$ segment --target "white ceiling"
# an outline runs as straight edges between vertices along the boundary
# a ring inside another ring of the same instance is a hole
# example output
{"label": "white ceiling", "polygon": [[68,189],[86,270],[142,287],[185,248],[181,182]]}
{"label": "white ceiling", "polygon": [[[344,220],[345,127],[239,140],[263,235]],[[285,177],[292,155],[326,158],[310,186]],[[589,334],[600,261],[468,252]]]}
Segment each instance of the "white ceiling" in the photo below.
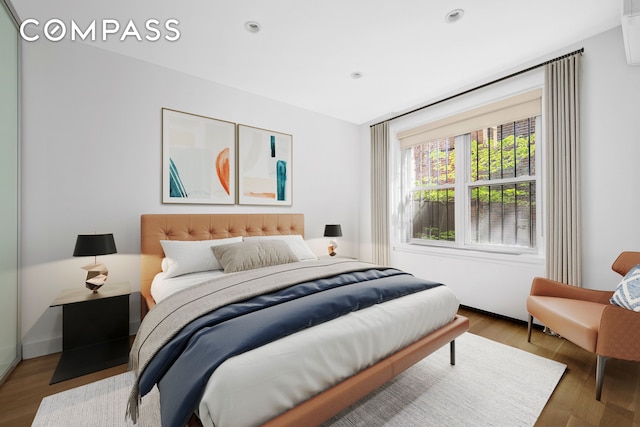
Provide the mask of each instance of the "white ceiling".
{"label": "white ceiling", "polygon": [[[84,28],[93,20],[116,19],[124,26],[132,18],[143,38],[148,33],[143,26],[147,19],[178,19],[179,41],[140,42],[131,37],[122,42],[116,34],[106,42],[89,42],[96,46],[310,110],[359,124],[419,105],[506,72],[620,24],[621,0],[328,0],[320,1],[286,0],[109,0],[11,0],[19,17],[40,19],[42,25],[51,18],[57,18],[70,25],[71,19]],[[458,8],[465,9],[463,20],[453,24],[444,23],[447,12]],[[258,21],[263,29],[254,35],[244,29],[245,21]],[[356,80],[349,76],[356,71],[364,76]]]}

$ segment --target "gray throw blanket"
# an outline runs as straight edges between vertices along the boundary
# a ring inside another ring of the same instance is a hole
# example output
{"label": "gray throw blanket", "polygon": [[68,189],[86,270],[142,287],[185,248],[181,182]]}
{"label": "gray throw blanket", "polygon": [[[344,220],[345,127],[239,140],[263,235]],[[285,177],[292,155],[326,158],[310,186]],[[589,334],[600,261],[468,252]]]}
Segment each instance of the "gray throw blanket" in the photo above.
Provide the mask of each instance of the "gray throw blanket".
{"label": "gray throw blanket", "polygon": [[176,293],[158,304],[147,314],[138,331],[130,353],[129,369],[134,371],[136,378],[129,397],[127,412],[135,424],[138,418],[140,398],[139,377],[153,357],[163,346],[185,326],[202,315],[229,304],[242,301],[259,295],[276,291],[295,284],[350,272],[367,270],[376,266],[371,264],[353,260],[341,259],[307,261],[262,268],[219,277]]}

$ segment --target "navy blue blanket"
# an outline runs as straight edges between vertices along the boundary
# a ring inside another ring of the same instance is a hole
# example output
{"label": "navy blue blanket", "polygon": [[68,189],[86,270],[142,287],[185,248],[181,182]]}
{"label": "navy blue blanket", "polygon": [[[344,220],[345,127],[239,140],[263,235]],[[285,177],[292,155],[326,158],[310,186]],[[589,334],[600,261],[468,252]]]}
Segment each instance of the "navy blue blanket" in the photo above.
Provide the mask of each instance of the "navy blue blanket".
{"label": "navy blue blanket", "polygon": [[326,279],[320,279],[295,285],[276,292],[222,307],[190,323],[155,355],[142,374],[140,380],[140,391],[143,396],[157,383],[160,390],[161,413],[163,426],[184,426],[197,406],[210,376],[215,369],[227,359],[271,342],[304,329],[370,306],[434,287],[441,284],[423,280],[394,269],[371,269],[371,270],[342,274]]}

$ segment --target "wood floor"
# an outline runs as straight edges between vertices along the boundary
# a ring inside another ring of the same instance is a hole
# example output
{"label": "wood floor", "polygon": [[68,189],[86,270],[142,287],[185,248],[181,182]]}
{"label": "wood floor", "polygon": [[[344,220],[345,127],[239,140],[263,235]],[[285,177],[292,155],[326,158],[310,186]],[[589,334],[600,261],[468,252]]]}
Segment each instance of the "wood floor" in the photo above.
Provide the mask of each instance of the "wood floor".
{"label": "wood floor", "polygon": [[[613,426],[617,427],[640,426],[640,364],[615,360],[610,360],[607,364],[601,403],[595,400],[595,356],[563,339],[546,335],[538,330],[534,331],[531,344],[527,342],[526,325],[462,308],[460,313],[470,318],[470,332],[566,364],[568,368],[538,420],[536,426]],[[113,368],[50,386],[49,382],[59,358],[59,353],[21,362],[0,388],[0,425],[13,427],[30,426],[43,397],[124,372],[126,365]]]}

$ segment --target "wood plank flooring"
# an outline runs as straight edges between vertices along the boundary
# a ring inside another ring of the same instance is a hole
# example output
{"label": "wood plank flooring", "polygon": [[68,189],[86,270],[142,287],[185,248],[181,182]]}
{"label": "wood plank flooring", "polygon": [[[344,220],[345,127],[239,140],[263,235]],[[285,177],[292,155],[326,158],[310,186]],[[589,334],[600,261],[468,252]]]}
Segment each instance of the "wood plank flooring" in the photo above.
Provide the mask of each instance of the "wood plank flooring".
{"label": "wood plank flooring", "polygon": [[[460,308],[460,313],[470,318],[470,332],[535,354],[565,363],[568,368],[537,422],[536,426],[565,426],[569,427],[584,426],[640,426],[640,363],[611,360],[607,363],[601,403],[595,400],[595,356],[563,339],[546,335],[538,330],[534,330],[531,343],[527,342],[526,325],[464,308]],[[46,396],[125,372],[126,364],[50,386],[49,382],[60,355],[54,354],[21,362],[0,388],[0,426],[18,427],[31,425],[41,400]]]}

